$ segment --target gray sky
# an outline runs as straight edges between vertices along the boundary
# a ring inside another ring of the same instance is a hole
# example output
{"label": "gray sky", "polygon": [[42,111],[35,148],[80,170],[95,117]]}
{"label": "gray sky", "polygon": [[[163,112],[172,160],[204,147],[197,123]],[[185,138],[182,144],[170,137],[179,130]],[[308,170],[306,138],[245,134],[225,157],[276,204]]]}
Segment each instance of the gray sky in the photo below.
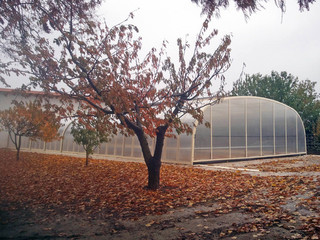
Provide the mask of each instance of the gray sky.
{"label": "gray sky", "polygon": [[[320,94],[320,1],[312,5],[310,11],[300,12],[296,1],[287,1],[287,10],[282,19],[282,13],[272,0],[265,4],[265,8],[255,13],[246,21],[242,12],[236,10],[233,4],[226,10],[221,11],[221,17],[212,21],[210,26],[219,30],[219,34],[209,50],[214,51],[222,38],[226,34],[232,34],[231,53],[232,63],[231,67],[225,75],[226,79],[226,90],[231,90],[233,81],[237,80],[242,70],[242,64],[246,64],[245,72],[249,74],[259,73],[264,74],[270,74],[272,70],[279,71],[287,71],[302,80],[308,79],[318,82],[316,89]],[[193,42],[206,16],[200,16],[201,8],[189,0],[164,0],[160,1],[150,0],[106,0],[99,12],[106,18],[109,27],[126,19],[130,12],[136,10],[134,19],[129,21],[139,28],[139,33],[143,40],[143,47],[145,51],[149,50],[153,47],[160,48],[163,40],[169,40],[168,55],[177,57],[177,48],[176,41],[178,37]],[[15,77],[8,80],[11,87],[19,87],[22,80]],[[213,86],[218,86],[218,82]]]}
{"label": "gray sky", "polygon": [[[287,71],[302,80],[308,79],[318,82],[316,87],[318,94],[320,91],[320,1],[314,3],[309,11],[300,12],[297,2],[289,0],[287,4],[286,13],[282,16],[280,9],[276,7],[274,0],[264,4],[265,8],[251,15],[247,21],[241,11],[237,11],[233,4],[226,10],[221,11],[221,17],[211,22],[211,27],[219,30],[219,35],[216,39],[217,45],[225,34],[232,34],[231,53],[232,65],[226,74],[226,89],[230,90],[234,81],[238,79],[244,62],[246,65],[245,72],[249,74],[259,73],[264,74],[270,74],[272,70],[279,71]],[[120,22],[127,17],[129,12],[140,9],[134,12],[135,18],[131,22],[137,25],[143,40],[143,45],[146,50],[152,47],[159,47],[164,39],[169,41],[168,55],[177,55],[176,39],[180,37],[184,39],[188,35],[187,39],[191,42],[197,34],[205,16],[200,16],[201,8],[189,0],[164,0],[160,1],[148,0],[107,0],[100,11],[106,18],[107,22],[112,25]],[[212,46],[213,51],[216,46]]]}

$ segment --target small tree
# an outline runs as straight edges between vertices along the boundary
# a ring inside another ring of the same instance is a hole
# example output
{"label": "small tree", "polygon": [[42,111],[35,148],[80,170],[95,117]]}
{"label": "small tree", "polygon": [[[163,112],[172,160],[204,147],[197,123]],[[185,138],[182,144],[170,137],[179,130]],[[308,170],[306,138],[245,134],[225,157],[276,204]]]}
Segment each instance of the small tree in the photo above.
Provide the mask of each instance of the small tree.
{"label": "small tree", "polygon": [[109,137],[110,135],[108,131],[106,131],[106,129],[101,126],[102,121],[98,118],[94,120],[92,119],[89,124],[89,122],[85,122],[80,119],[76,120],[72,123],[71,134],[73,135],[75,143],[82,145],[86,153],[86,166],[88,165],[89,161],[89,155],[94,153],[94,151],[101,143],[109,141]]}
{"label": "small tree", "polygon": [[27,103],[14,101],[14,106],[6,110],[0,111],[0,125],[4,129],[8,131],[10,139],[13,143],[17,151],[16,159],[19,160],[21,144],[21,137],[29,137],[33,140],[40,139],[47,142],[52,140],[58,137],[58,130],[60,126],[59,118],[56,117],[54,112],[47,109],[42,109],[41,103],[38,101],[31,102],[31,101]]}

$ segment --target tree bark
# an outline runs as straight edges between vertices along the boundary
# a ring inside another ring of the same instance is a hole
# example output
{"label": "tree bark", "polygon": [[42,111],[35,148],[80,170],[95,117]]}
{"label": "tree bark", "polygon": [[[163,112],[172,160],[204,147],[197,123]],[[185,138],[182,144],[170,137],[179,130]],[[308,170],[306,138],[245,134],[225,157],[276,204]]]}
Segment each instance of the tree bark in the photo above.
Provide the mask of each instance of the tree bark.
{"label": "tree bark", "polygon": [[151,190],[157,190],[160,186],[160,175],[161,163],[161,159],[158,159],[153,157],[149,160],[149,164],[147,165],[148,169],[148,184],[147,188]]}
{"label": "tree bark", "polygon": [[161,159],[164,142],[166,130],[168,129],[168,125],[159,126],[157,129],[157,133],[155,150],[153,156],[151,153],[146,134],[144,133],[143,128],[138,125],[134,125],[129,119],[125,118],[124,120],[129,127],[134,131],[139,141],[143,156],[148,169],[148,183],[147,188],[151,190],[157,190],[160,186],[160,179]]}
{"label": "tree bark", "polygon": [[162,127],[158,127],[157,132],[156,144],[154,153],[153,157],[150,157],[146,162],[148,170],[148,189],[153,190],[157,190],[160,186],[160,179],[161,161],[164,142],[165,137],[165,133],[167,129],[167,126],[160,126]]}
{"label": "tree bark", "polygon": [[[152,156],[149,145],[147,140],[147,136],[145,135],[143,131],[137,131],[135,132],[138,138],[142,152],[143,152],[143,156],[148,169],[148,183],[147,188],[151,190],[155,190],[159,188],[160,184],[160,177],[161,159],[161,155],[153,156]],[[158,139],[157,137],[157,141],[158,143]]]}
{"label": "tree bark", "polygon": [[16,155],[16,159],[18,162],[20,158],[20,154],[21,142],[21,137],[22,136],[18,135],[18,139],[16,138],[17,141],[15,145],[16,145],[17,154]]}
{"label": "tree bark", "polygon": [[85,165],[88,166],[89,160],[89,154],[86,150],[86,160]]}
{"label": "tree bark", "polygon": [[16,156],[16,160],[19,161],[20,151],[20,149],[17,149]]}

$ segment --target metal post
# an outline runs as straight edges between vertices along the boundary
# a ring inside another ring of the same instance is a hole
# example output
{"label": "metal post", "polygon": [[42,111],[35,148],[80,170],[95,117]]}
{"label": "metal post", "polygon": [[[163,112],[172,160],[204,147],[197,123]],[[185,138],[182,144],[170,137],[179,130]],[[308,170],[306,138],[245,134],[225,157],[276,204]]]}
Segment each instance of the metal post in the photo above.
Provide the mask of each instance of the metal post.
{"label": "metal post", "polygon": [[273,155],[277,154],[276,153],[276,145],[275,130],[275,105],[276,104],[272,103],[272,107],[273,121]]}
{"label": "metal post", "polygon": [[210,105],[210,159],[213,159],[213,115],[212,117],[213,113],[212,108],[214,106]]}
{"label": "metal post", "polygon": [[261,100],[259,100],[259,112],[260,128],[260,156],[264,155],[263,154],[262,149],[262,136],[263,138],[262,133],[262,117],[261,104]]}
{"label": "metal post", "polygon": [[228,100],[228,119],[229,135],[229,140],[228,138],[229,142],[229,158],[230,158],[232,157],[231,152],[231,146],[232,148],[231,143],[231,116],[230,112],[231,114],[230,105],[230,100]]}
{"label": "metal post", "polygon": [[287,155],[288,151],[288,147],[287,145],[288,143],[287,136],[288,138],[287,133],[288,135],[287,128],[287,107],[285,107],[285,112],[284,110],[285,117],[284,115],[285,127],[285,152]]}
{"label": "metal post", "polygon": [[248,136],[247,131],[247,99],[245,99],[245,107],[244,111],[245,119],[245,157],[248,157],[248,143],[247,134]]}

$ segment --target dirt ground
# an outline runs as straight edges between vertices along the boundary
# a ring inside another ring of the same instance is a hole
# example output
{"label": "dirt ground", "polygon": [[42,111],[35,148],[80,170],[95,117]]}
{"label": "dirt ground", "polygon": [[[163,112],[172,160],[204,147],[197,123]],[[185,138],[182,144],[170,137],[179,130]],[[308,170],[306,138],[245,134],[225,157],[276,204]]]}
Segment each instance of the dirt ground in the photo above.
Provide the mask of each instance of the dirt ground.
{"label": "dirt ground", "polygon": [[[185,207],[175,208],[164,214],[143,216],[136,219],[126,219],[114,217],[102,212],[98,214],[74,214],[57,209],[53,211],[45,206],[40,206],[29,209],[16,208],[15,210],[5,211],[6,203],[2,203],[0,207],[0,239],[138,239],[227,239],[320,239],[320,185],[312,190],[303,191],[299,194],[293,194],[276,206],[278,215],[271,217],[264,206],[269,201],[264,199],[258,199],[250,206],[229,205],[230,201],[210,201]],[[260,177],[280,176],[285,177],[306,176],[316,182],[315,187],[319,183],[320,169],[320,156],[314,156],[310,155],[291,158],[284,158],[211,164],[207,165],[197,165],[193,168],[202,168],[208,171],[235,171],[241,174],[248,174]],[[254,199],[257,193],[253,191],[244,197]],[[264,191],[262,188],[256,191]],[[312,165],[312,169],[307,168]],[[302,180],[301,187],[304,184]]]}

